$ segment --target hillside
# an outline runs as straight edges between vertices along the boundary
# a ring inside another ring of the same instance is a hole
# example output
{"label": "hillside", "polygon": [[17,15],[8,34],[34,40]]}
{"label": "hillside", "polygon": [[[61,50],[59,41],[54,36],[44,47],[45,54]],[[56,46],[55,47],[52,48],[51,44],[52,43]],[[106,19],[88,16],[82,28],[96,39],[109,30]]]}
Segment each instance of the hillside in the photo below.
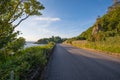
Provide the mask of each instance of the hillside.
{"label": "hillside", "polygon": [[78,39],[90,40],[94,41],[103,40],[107,38],[108,37],[120,36],[120,4],[118,5],[117,3],[115,7],[115,4],[113,8],[112,6],[108,8],[108,10],[107,14],[103,15],[102,17],[98,17],[95,24],[91,27],[89,28],[81,34],[75,38]]}
{"label": "hillside", "polygon": [[116,4],[114,4],[114,5],[108,8],[108,12],[104,15],[102,17],[98,17],[96,20],[95,24],[89,28],[81,34],[78,36],[67,40],[65,43],[70,44],[77,47],[82,48],[90,48],[101,51],[113,53],[120,53],[120,3]]}

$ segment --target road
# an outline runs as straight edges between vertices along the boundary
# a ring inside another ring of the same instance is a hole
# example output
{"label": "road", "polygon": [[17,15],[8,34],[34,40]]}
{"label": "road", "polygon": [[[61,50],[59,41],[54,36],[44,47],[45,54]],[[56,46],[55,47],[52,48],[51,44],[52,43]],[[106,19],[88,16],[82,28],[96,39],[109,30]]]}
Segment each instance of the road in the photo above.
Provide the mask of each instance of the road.
{"label": "road", "polygon": [[51,58],[48,64],[47,69],[45,73],[45,80],[120,80],[120,60],[119,58],[115,58],[104,54],[101,54],[94,52],[81,49],[66,45],[61,44],[57,44],[54,50]]}

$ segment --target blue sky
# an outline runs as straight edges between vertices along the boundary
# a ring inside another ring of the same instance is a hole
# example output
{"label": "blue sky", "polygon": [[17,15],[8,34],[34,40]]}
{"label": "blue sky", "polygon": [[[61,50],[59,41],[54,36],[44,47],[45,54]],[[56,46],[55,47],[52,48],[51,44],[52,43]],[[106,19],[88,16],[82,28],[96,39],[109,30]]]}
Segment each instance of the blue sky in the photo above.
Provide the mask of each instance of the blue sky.
{"label": "blue sky", "polygon": [[59,36],[63,38],[68,38],[72,37],[77,36],[88,28],[94,24],[98,15],[102,16],[103,15],[107,12],[107,8],[113,4],[112,0],[38,0],[45,6],[45,10],[41,11],[43,15],[41,16],[34,16],[30,17],[25,21],[20,24],[17,28],[16,30],[20,30],[22,34],[20,36],[24,37],[28,41],[36,41],[41,38],[49,37],[54,36]]}

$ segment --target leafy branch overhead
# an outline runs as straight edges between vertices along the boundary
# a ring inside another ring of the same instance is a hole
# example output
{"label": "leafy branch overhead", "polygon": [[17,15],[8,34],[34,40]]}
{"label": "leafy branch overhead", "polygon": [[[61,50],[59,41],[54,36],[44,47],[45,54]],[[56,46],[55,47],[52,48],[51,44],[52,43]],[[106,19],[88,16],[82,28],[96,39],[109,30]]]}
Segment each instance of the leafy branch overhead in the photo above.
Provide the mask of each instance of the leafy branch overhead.
{"label": "leafy branch overhead", "polygon": [[7,45],[13,42],[16,42],[14,41],[18,39],[16,38],[19,33],[19,31],[15,31],[15,28],[22,22],[30,16],[37,15],[42,15],[40,11],[44,9],[44,6],[37,0],[0,0],[0,49],[3,49],[1,48],[6,49],[4,48],[8,46]]}
{"label": "leafy branch overhead", "polygon": [[11,24],[15,22],[17,20],[19,20],[17,24],[13,26],[15,27],[14,28],[18,26],[19,24],[30,16],[37,15],[42,15],[40,11],[41,10],[45,9],[44,8],[44,7],[39,1],[35,0],[1,0],[0,3],[0,19],[3,21],[7,22]]}

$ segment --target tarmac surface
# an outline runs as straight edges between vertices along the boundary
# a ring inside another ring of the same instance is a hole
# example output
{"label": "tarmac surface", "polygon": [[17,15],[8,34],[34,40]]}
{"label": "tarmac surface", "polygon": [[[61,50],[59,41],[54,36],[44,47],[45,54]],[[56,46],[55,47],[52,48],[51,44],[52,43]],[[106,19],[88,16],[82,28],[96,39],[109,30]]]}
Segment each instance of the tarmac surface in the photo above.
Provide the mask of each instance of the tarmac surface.
{"label": "tarmac surface", "polygon": [[120,60],[119,58],[115,58],[104,54],[101,54],[94,52],[82,49],[77,48],[70,46],[61,44],[57,44],[54,50],[50,60],[47,67],[45,74],[45,80],[120,80]]}

